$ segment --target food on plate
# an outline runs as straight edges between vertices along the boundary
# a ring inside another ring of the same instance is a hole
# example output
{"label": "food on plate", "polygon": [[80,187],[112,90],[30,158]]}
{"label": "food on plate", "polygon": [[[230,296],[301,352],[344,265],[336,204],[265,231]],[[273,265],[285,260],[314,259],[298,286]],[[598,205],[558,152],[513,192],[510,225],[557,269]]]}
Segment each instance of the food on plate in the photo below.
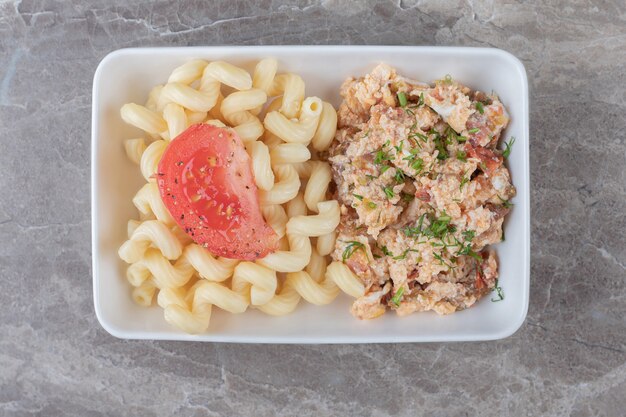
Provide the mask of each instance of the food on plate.
{"label": "food on plate", "polygon": [[471,90],[448,76],[431,85],[401,76],[390,66],[381,64],[363,78],[346,80],[341,89],[343,101],[338,111],[338,131],[329,151],[337,197],[341,205],[341,220],[332,257],[341,273],[337,283],[347,292],[357,297],[351,309],[354,316],[365,319],[377,317],[390,309],[401,315],[430,310],[444,315],[469,307],[497,287],[498,269],[496,254],[488,246],[503,240],[502,222],[510,209],[510,200],[516,193],[508,170],[503,163],[510,149],[508,143],[506,152],[498,151],[498,142],[509,121],[507,111],[496,95]]}
{"label": "food on plate", "polygon": [[251,168],[251,159],[237,134],[232,130],[208,124],[197,124],[191,126],[168,145],[159,163],[156,175],[161,198],[178,226],[191,236],[192,240],[215,255],[251,261],[264,257],[278,249],[278,235],[264,220],[259,204],[258,194]]}
{"label": "food on plate", "polygon": [[304,81],[296,73],[277,74],[278,64],[273,58],[259,61],[251,75],[246,70],[222,61],[208,62],[200,59],[187,62],[174,70],[165,84],[154,87],[144,105],[130,103],[121,107],[122,120],[144,132],[143,137],[125,140],[124,146],[130,160],[138,164],[146,183],[132,199],[140,217],[127,223],[128,238],[118,250],[120,258],[128,263],[127,278],[133,289],[133,299],[142,306],[151,306],[155,298],[164,311],[166,321],[190,333],[202,333],[208,328],[213,305],[233,313],[241,313],[253,307],[271,315],[286,314],[294,310],[302,298],[317,305],[329,304],[338,294],[339,289],[327,270],[329,255],[334,247],[335,231],[340,217],[338,201],[329,198],[331,167],[317,156],[328,148],[336,130],[336,111],[332,106],[316,97],[306,97]]}
{"label": "food on plate", "polygon": [[139,215],[127,223],[127,238],[117,253],[128,265],[126,274],[135,302],[146,307],[158,302],[168,323],[192,334],[208,330],[213,306],[237,314],[253,308],[274,316],[292,312],[302,300],[322,306],[333,301],[341,290],[356,298],[350,311],[362,320],[377,317],[391,309],[402,315],[430,309],[442,315],[467,308],[495,288],[499,297],[497,258],[489,246],[503,239],[502,225],[516,191],[504,162],[512,142],[502,152],[497,146],[510,117],[496,95],[473,91],[447,76],[431,85],[398,75],[394,69],[382,63],[363,78],[346,80],[341,89],[343,101],[338,111],[318,97],[306,97],[304,80],[295,73],[279,73],[275,59],[259,60],[252,74],[227,62],[196,59],[175,68],[165,84],[153,87],[145,104],[127,103],[121,109],[122,120],[144,132],[140,137],[125,140],[124,149],[146,180],[132,200]]}

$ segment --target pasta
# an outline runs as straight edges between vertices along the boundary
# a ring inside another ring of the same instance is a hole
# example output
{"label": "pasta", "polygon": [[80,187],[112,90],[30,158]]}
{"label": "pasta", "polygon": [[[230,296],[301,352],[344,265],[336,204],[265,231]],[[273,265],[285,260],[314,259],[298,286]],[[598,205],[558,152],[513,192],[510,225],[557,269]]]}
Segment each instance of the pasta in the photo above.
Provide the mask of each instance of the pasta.
{"label": "pasta", "polygon": [[324,151],[328,149],[335,135],[337,126],[337,114],[332,105],[323,101],[319,124],[312,140],[312,147],[318,151]]}
{"label": "pasta", "polygon": [[304,198],[306,204],[309,210],[316,212],[318,211],[317,205],[325,198],[332,176],[330,166],[324,163],[320,163],[315,165],[311,172],[305,189]]}
{"label": "pasta", "polygon": [[153,220],[149,220],[144,222],[135,229],[130,239],[125,242],[119,249],[119,257],[129,263],[137,262],[141,258],[151,245],[155,246],[165,258],[172,260],[177,259],[182,253],[182,247],[180,243],[164,223]]}
{"label": "pasta", "polygon": [[154,111],[142,106],[132,103],[128,103],[123,106],[121,110],[121,118],[127,123],[149,133],[155,134],[159,134],[167,129],[167,124],[163,117]]}
{"label": "pasta", "polygon": [[146,144],[143,138],[138,138],[134,139],[129,139],[124,141],[124,145],[127,156],[130,160],[136,164],[140,164],[141,157],[146,148]]}
{"label": "pasta", "polygon": [[341,262],[334,261],[327,268],[327,276],[334,281],[339,288],[346,293],[355,298],[359,298],[365,294],[365,289],[361,280],[355,276],[348,266]]}
{"label": "pasta", "polygon": [[187,62],[184,64],[176,68],[171,74],[168,79],[168,83],[179,83],[189,85],[195,81],[202,77],[204,70],[208,64],[206,60],[196,59]]}
{"label": "pasta", "polygon": [[147,218],[152,218],[153,216],[162,223],[166,225],[173,225],[174,222],[160,197],[158,189],[154,182],[151,182],[144,185],[136,194],[132,201],[135,206],[139,211],[143,215]]}
{"label": "pasta", "polygon": [[[155,300],[163,310],[166,322],[189,333],[200,333],[208,330],[213,306],[232,313],[242,313],[251,307],[269,315],[282,315],[293,311],[302,299],[317,305],[327,304],[337,296],[340,288],[356,294],[355,285],[341,266],[326,266],[334,245],[340,214],[338,202],[327,198],[331,174],[329,164],[315,159],[316,153],[327,149],[335,133],[337,116],[332,106],[316,97],[305,97],[305,84],[301,77],[292,73],[277,74],[278,62],[269,57],[258,62],[252,75],[243,69],[223,61],[190,60],[172,71],[165,84],[154,86],[144,105],[129,103],[121,107],[121,117],[127,123],[143,131],[145,135],[124,141],[124,149],[129,159],[138,165],[146,182],[131,200],[139,212],[139,220],[129,220],[126,226],[128,238],[119,248],[119,257],[129,264],[125,278],[132,287],[131,297],[139,306],[150,307]],[[162,199],[156,181],[158,165],[168,145],[191,125],[201,123],[235,129],[250,156],[263,216],[280,240],[279,250],[253,262],[214,256],[177,226]]]}
{"label": "pasta", "polygon": [[301,104],[304,99],[305,91],[305,85],[301,77],[295,74],[282,74],[275,77],[270,91],[270,95],[282,95],[280,110],[285,117],[289,119],[296,117],[300,108]]}
{"label": "pasta", "polygon": [[168,103],[163,110],[163,116],[168,126],[168,130],[169,138],[173,139],[185,130],[188,124],[187,121],[187,115],[183,107],[177,104],[173,103]]}
{"label": "pasta", "polygon": [[150,144],[144,151],[141,157],[140,164],[141,173],[147,181],[154,181],[153,175],[155,174],[157,169],[158,163],[164,151],[167,146],[167,141],[163,140],[157,140]]}
{"label": "pasta", "polygon": [[284,141],[290,143],[301,143],[308,144],[311,140],[316,132],[322,107],[321,102],[318,98],[307,98],[303,104],[303,110],[298,120],[294,121],[288,118],[282,113],[278,111],[274,111],[267,114],[264,123],[266,128]]}
{"label": "pasta", "polygon": [[248,152],[251,157],[254,176],[257,187],[262,190],[269,190],[273,187],[275,178],[272,170],[271,169],[271,159],[269,149],[263,142],[258,141],[254,141],[248,145]]}
{"label": "pasta", "polygon": [[242,262],[236,267],[232,277],[232,290],[247,297],[252,305],[262,305],[267,303],[274,297],[277,286],[277,282],[276,271],[251,262]]}
{"label": "pasta", "polygon": [[288,164],[284,164],[273,167],[278,180],[270,190],[259,192],[260,200],[262,205],[282,204],[294,199],[298,192],[300,187],[300,181],[297,172],[293,166]]}

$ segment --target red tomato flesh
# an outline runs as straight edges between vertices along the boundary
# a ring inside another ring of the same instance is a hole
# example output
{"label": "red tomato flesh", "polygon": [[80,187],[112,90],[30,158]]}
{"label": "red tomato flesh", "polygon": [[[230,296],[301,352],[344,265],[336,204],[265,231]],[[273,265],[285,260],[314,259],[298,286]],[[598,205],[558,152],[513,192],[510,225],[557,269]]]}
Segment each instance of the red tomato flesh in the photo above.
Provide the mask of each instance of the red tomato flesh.
{"label": "red tomato flesh", "polygon": [[475,147],[470,144],[465,144],[465,150],[468,156],[472,158],[476,158],[480,160],[482,170],[484,171],[487,177],[491,176],[503,163],[504,160],[502,156],[490,149],[479,146]]}
{"label": "red tomato flesh", "polygon": [[191,126],[172,141],[166,149],[158,166],[157,181],[161,197],[170,213],[180,227],[195,241],[213,254],[233,259],[250,260],[261,258],[278,249],[278,237],[272,228],[265,222],[260,209],[257,188],[254,181],[250,159],[241,140],[234,130],[206,124],[197,124]]}

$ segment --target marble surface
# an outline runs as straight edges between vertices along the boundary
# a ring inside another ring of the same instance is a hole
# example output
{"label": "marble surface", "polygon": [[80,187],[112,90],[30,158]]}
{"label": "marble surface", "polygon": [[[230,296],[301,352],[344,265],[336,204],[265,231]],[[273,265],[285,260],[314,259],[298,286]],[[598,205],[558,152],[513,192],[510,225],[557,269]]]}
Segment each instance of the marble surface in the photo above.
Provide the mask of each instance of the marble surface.
{"label": "marble surface", "polygon": [[[252,416],[385,416],[484,416],[523,415],[620,416],[626,409],[626,70],[626,6],[622,0],[530,1],[387,1],[360,3],[344,0],[282,2],[274,1],[76,1],[0,1],[0,415],[5,416],[201,416]],[[527,67],[531,93],[532,267],[530,307],[526,323],[515,335],[503,341],[482,343],[333,346],[265,346],[116,340],[100,327],[94,314],[91,282],[89,173],[91,82],[98,61],[111,50],[129,46],[216,44],[382,44],[495,46],[516,54]]]}

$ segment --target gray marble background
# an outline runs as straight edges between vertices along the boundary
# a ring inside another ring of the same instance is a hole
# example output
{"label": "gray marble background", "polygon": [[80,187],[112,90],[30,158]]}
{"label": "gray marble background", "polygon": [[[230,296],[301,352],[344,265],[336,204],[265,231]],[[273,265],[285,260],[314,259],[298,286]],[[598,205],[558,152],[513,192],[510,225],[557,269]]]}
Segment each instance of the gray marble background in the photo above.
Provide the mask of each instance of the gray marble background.
{"label": "gray marble background", "polygon": [[[358,4],[347,0],[282,2],[274,1],[84,1],[0,1],[0,416],[85,416],[220,416],[385,416],[491,416],[520,415],[623,416],[626,409],[626,142],[626,6],[622,0],[572,1],[385,1]],[[214,44],[377,44],[493,46],[513,52],[526,64],[531,90],[532,269],[530,310],[525,325],[513,336],[503,341],[482,343],[333,346],[267,346],[114,340],[99,325],[94,314],[91,282],[89,173],[91,82],[98,61],[111,50],[129,46]]]}

